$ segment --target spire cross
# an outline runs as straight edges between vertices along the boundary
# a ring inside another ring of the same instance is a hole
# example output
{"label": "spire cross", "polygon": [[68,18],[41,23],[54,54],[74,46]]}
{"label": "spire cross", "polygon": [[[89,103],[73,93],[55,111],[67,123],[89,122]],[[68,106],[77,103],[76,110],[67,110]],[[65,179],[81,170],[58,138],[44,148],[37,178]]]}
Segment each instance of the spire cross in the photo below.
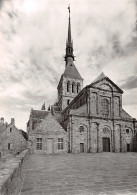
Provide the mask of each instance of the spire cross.
{"label": "spire cross", "polygon": [[70,3],[68,7],[69,13],[69,20],[70,18]]}

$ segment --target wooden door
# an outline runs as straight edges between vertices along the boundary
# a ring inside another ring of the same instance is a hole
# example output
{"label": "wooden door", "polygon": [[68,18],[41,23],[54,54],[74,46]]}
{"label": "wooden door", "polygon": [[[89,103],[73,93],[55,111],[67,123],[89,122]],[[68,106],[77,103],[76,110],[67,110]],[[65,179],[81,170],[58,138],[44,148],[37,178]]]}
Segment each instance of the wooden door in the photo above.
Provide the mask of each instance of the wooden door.
{"label": "wooden door", "polygon": [[80,153],[84,153],[84,143],[80,143]]}
{"label": "wooden door", "polygon": [[110,138],[103,138],[103,152],[110,152]]}
{"label": "wooden door", "polygon": [[127,152],[130,152],[130,144],[127,144]]}
{"label": "wooden door", "polygon": [[53,152],[53,139],[47,139],[47,152],[48,154],[52,154]]}

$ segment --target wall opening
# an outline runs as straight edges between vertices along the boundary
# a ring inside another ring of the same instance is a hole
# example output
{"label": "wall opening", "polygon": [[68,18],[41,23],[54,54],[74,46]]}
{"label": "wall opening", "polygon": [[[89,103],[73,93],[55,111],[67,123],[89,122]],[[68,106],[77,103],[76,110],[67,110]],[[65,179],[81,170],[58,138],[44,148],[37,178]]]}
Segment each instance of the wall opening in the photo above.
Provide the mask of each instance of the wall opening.
{"label": "wall opening", "polygon": [[127,144],[127,152],[130,152],[130,144]]}
{"label": "wall opening", "polygon": [[84,153],[84,143],[80,143],[80,153]]}
{"label": "wall opening", "polygon": [[103,138],[103,152],[110,152],[110,138]]}

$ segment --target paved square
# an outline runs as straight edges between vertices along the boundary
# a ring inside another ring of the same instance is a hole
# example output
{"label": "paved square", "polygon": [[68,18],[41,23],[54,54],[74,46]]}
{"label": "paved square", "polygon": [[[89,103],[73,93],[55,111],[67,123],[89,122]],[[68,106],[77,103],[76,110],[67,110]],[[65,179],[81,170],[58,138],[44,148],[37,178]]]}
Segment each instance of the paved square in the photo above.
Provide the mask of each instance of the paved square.
{"label": "paved square", "polygon": [[47,156],[49,155],[31,155],[28,161],[26,173],[22,189],[21,191],[21,195],[54,195],[58,194],[63,195],[74,195],[103,194],[111,195],[112,194],[129,195],[133,195],[137,194],[137,153],[99,153],[97,154],[70,154]]}

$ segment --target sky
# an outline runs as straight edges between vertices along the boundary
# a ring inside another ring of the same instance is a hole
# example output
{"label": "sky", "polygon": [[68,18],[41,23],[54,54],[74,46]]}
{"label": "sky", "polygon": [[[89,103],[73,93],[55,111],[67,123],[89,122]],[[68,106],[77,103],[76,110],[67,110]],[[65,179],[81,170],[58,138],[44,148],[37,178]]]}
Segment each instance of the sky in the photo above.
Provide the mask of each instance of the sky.
{"label": "sky", "polygon": [[132,117],[137,118],[137,67],[136,52],[137,48],[136,25],[136,2],[133,0],[59,0],[1,0],[0,3],[0,117],[4,117],[9,124],[11,118],[15,118],[16,127],[26,130],[26,124],[29,118],[31,108],[36,109],[40,109],[44,101],[47,107],[53,105],[57,100],[57,85],[65,68],[65,63],[63,58],[65,54],[65,50],[68,26],[68,6],[70,3],[71,11],[71,25],[74,50],[74,54],[76,58],[75,64],[81,75],[84,79],[84,86],[90,84],[102,71],[115,83],[124,91],[123,98],[123,107]]}

